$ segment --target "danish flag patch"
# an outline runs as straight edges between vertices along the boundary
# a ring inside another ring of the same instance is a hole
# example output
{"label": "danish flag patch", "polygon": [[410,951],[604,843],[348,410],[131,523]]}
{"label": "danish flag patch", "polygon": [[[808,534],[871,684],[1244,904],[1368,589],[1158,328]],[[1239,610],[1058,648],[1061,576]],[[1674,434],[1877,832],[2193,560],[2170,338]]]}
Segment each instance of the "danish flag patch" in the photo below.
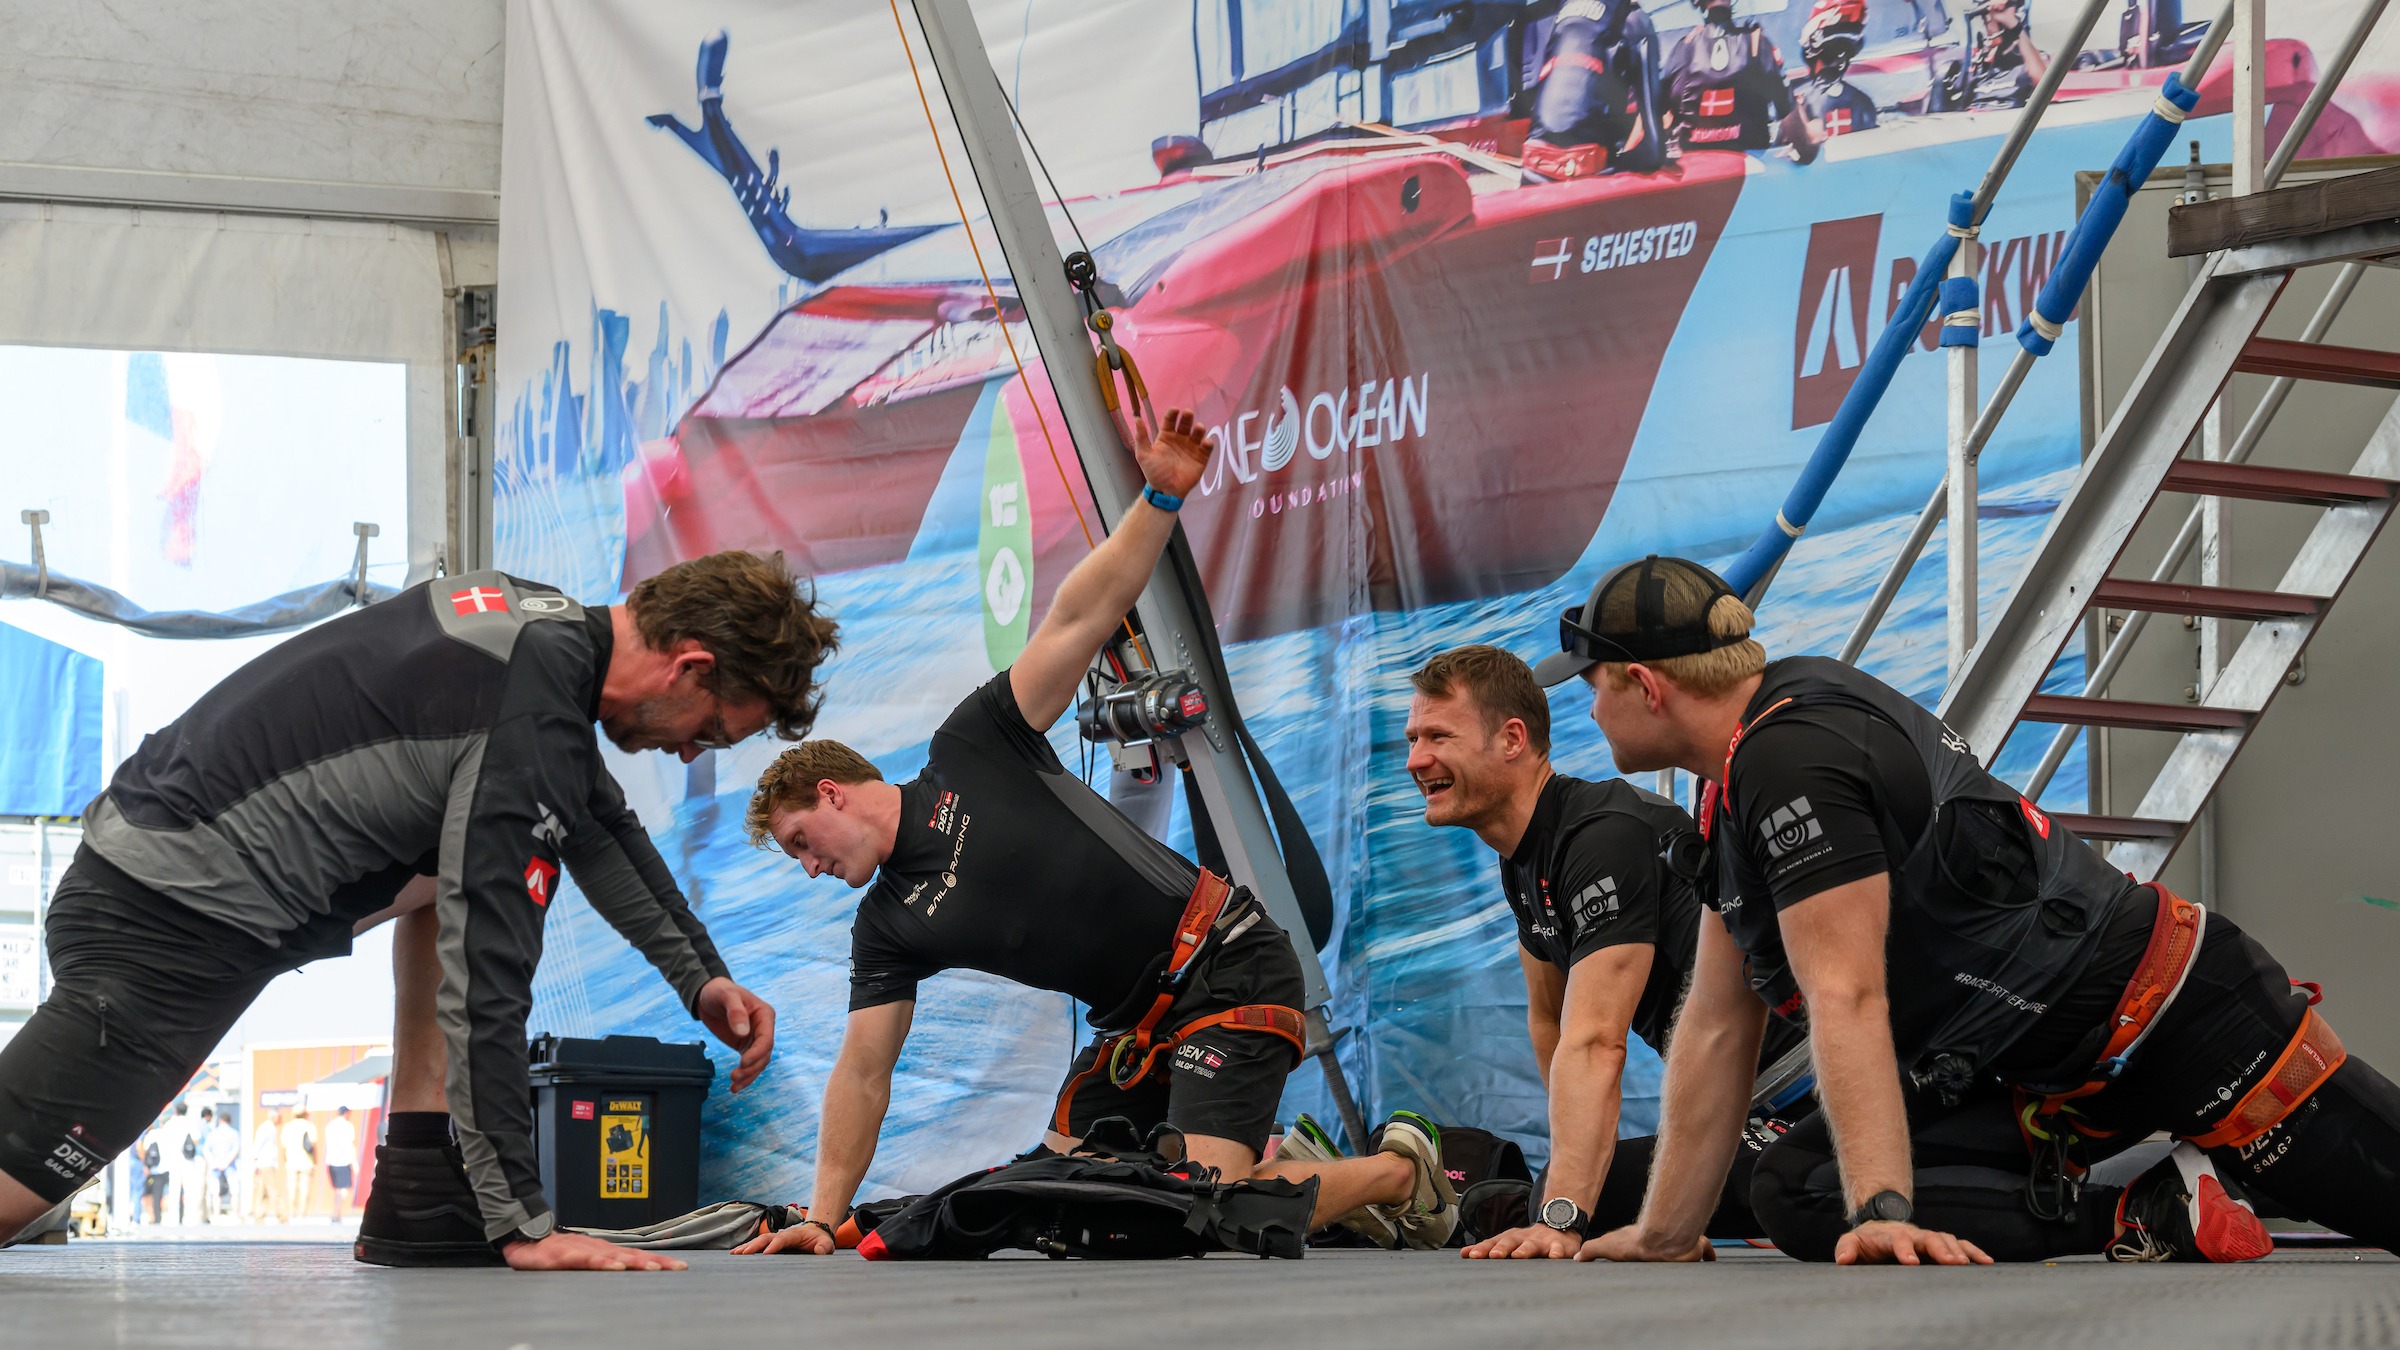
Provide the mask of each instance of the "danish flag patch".
{"label": "danish flag patch", "polygon": [[529,860],[525,872],[526,889],[530,899],[538,906],[546,906],[552,896],[559,869],[557,864],[536,856]]}
{"label": "danish flag patch", "polygon": [[479,586],[451,593],[449,597],[456,613],[461,616],[494,612],[507,612],[509,607],[504,593],[496,588]]}

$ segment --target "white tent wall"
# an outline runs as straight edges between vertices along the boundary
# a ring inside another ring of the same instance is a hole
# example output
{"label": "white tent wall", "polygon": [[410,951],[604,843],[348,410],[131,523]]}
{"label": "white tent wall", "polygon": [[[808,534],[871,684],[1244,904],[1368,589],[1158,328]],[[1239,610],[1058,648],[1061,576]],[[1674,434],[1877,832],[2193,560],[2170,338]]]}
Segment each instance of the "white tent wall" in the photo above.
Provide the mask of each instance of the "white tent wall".
{"label": "white tent wall", "polygon": [[405,535],[412,572],[432,566],[448,535],[453,326],[449,288],[495,282],[502,72],[502,0],[256,0],[236,6],[184,2],[122,7],[0,0],[0,22],[12,36],[0,53],[8,116],[0,119],[0,343],[397,361],[408,366],[409,521],[382,523],[387,539]]}

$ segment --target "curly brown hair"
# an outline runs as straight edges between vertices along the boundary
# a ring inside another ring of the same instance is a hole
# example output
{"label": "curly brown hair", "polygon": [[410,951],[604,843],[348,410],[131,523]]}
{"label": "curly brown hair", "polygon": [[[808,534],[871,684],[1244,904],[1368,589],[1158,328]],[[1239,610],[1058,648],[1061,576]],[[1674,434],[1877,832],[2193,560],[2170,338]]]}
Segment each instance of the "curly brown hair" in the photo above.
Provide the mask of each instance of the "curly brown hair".
{"label": "curly brown hair", "polygon": [[770,823],[772,813],[794,805],[814,806],[817,784],[828,780],[847,785],[884,779],[872,762],[841,742],[818,739],[804,741],[782,752],[762,774],[745,815],[745,829],[753,846],[764,848],[771,842]]}
{"label": "curly brown hair", "polygon": [[812,726],[823,698],[815,677],[818,668],[838,647],[838,626],[832,617],[819,611],[812,587],[803,587],[779,551],[768,555],[731,549],[678,563],[638,583],[628,598],[629,609],[645,644],[660,652],[689,637],[715,657],[712,687],[766,701],[775,733],[785,740],[800,740]]}

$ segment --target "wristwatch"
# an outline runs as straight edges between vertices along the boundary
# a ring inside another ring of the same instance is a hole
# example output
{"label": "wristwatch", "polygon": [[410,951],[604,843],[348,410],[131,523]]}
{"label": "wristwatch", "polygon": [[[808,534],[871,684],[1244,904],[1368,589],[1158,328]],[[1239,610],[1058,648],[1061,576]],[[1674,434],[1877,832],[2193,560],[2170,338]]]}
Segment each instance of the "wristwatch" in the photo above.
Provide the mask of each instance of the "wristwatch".
{"label": "wristwatch", "polygon": [[1893,1190],[1885,1190],[1874,1195],[1852,1212],[1849,1218],[1849,1226],[1854,1229],[1872,1222],[1910,1223],[1913,1219],[1913,1206],[1908,1198]]}
{"label": "wristwatch", "polygon": [[1590,1216],[1580,1209],[1571,1199],[1562,1196],[1549,1199],[1539,1209],[1538,1218],[1543,1225],[1554,1230],[1584,1236],[1590,1222]]}

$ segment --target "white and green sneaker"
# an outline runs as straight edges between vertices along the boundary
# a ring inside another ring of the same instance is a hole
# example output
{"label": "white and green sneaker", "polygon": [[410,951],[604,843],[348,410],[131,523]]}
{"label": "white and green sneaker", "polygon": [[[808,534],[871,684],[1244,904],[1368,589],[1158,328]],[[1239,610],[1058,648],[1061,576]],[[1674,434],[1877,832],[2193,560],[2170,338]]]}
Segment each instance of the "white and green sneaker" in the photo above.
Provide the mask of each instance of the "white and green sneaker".
{"label": "white and green sneaker", "polygon": [[1397,1228],[1401,1244],[1416,1250],[1435,1250],[1444,1247],[1459,1222],[1458,1195],[1441,1162],[1439,1127],[1417,1112],[1396,1111],[1380,1129],[1379,1152],[1400,1154],[1411,1162],[1417,1176],[1411,1199],[1405,1206],[1371,1206]]}

